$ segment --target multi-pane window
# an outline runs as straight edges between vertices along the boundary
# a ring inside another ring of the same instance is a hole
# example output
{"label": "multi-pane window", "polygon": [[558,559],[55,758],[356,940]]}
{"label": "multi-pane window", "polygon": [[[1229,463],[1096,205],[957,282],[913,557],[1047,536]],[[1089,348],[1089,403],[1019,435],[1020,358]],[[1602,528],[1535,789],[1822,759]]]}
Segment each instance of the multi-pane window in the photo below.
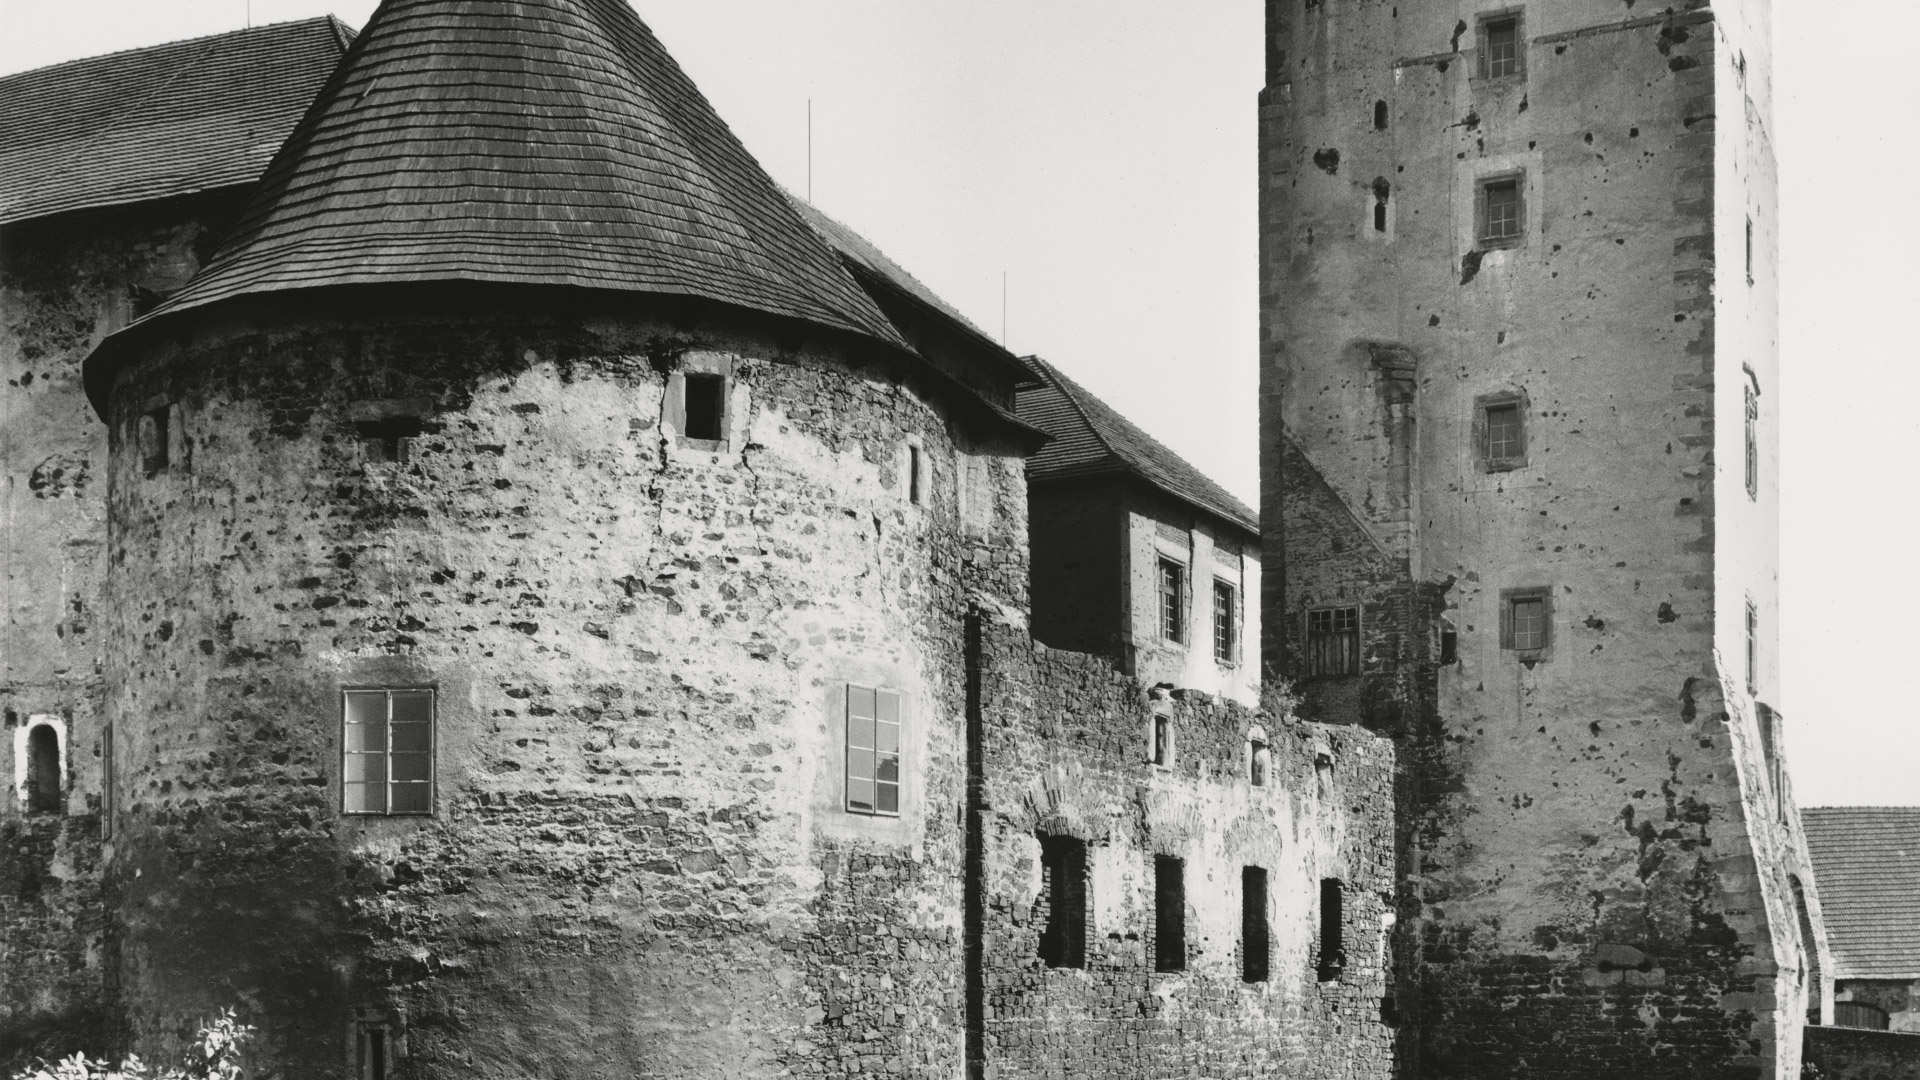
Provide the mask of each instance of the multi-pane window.
{"label": "multi-pane window", "polygon": [[1041,837],[1042,857],[1042,899],[1046,910],[1040,945],[1040,957],[1050,967],[1084,968],[1088,902],[1086,845],[1083,840],[1068,836],[1045,835]]}
{"label": "multi-pane window", "polygon": [[1758,392],[1750,383],[1745,389],[1745,414],[1744,438],[1745,456],[1745,486],[1750,499],[1757,499],[1759,461],[1758,456],[1757,424],[1759,415],[1758,406]]}
{"label": "multi-pane window", "polygon": [[350,814],[392,815],[429,814],[432,809],[434,693],[431,689],[352,689],[343,692],[343,812]]}
{"label": "multi-pane window", "polygon": [[1550,638],[1549,591],[1543,588],[1511,590],[1503,595],[1503,609],[1501,615],[1501,648],[1522,652],[1538,652],[1547,648]]}
{"label": "multi-pane window", "polygon": [[1521,414],[1518,404],[1491,405],[1485,410],[1486,454],[1488,462],[1504,462],[1524,457],[1524,438]]}
{"label": "multi-pane window", "polygon": [[1496,243],[1518,240],[1522,231],[1520,187],[1517,177],[1486,182],[1482,187],[1482,241]]}
{"label": "multi-pane window", "polygon": [[1173,642],[1184,642],[1186,634],[1185,617],[1185,567],[1178,562],[1168,559],[1160,559],[1158,563],[1158,589],[1161,637]]}
{"label": "multi-pane window", "polygon": [[857,814],[898,815],[900,801],[900,750],[901,720],[900,697],[896,692],[849,684],[846,696],[846,809]]}
{"label": "multi-pane window", "polygon": [[1345,967],[1344,933],[1344,900],[1341,880],[1328,878],[1320,882],[1320,927],[1317,972],[1320,982],[1337,981]]}
{"label": "multi-pane window", "polygon": [[1224,665],[1237,664],[1237,627],[1236,590],[1230,584],[1215,581],[1213,592],[1213,647],[1216,661]]}
{"label": "multi-pane window", "polygon": [[1360,669],[1359,609],[1354,607],[1311,610],[1307,616],[1307,669],[1309,675],[1356,675]]}
{"label": "multi-pane window", "polygon": [[1270,931],[1268,917],[1268,876],[1265,868],[1248,866],[1242,870],[1242,980],[1249,983],[1268,981],[1270,969]]}
{"label": "multi-pane window", "polygon": [[1155,903],[1155,940],[1154,944],[1155,972],[1176,972],[1186,969],[1185,923],[1184,859],[1157,854],[1154,859]]}
{"label": "multi-pane window", "polygon": [[1520,73],[1522,69],[1522,57],[1518,19],[1510,17],[1488,20],[1483,25],[1485,56],[1484,75],[1489,78],[1502,78]]}

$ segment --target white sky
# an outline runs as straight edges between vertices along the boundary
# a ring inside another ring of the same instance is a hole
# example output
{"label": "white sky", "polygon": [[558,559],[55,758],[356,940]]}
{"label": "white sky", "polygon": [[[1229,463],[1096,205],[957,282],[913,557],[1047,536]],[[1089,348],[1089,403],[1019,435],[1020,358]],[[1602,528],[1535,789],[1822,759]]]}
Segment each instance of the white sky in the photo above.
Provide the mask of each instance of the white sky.
{"label": "white sky", "polygon": [[[1257,503],[1255,98],[1262,76],[1260,0],[1149,3],[1144,0],[635,0],[641,13],[770,173],[797,193],[808,191],[807,100],[813,101],[813,201],[864,234],[990,332],[1000,331],[1004,273],[1008,346],[1046,356],[1247,501]],[[1815,0],[1776,0],[1776,135],[1782,180],[1783,702],[1797,793],[1802,804],[1920,804],[1920,713],[1902,687],[1920,613],[1920,414],[1912,404],[1920,389],[1920,217],[1914,211],[1920,151],[1906,49],[1920,23],[1910,0],[1848,0],[1845,19]],[[248,0],[0,0],[0,73],[241,27]],[[250,0],[256,25],[330,12],[362,26],[374,0]]]}

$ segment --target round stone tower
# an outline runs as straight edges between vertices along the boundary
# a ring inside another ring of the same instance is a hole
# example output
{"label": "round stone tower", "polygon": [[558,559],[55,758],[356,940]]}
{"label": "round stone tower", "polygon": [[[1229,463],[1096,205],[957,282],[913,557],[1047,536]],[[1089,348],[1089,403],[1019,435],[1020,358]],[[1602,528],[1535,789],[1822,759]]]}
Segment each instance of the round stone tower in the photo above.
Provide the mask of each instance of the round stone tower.
{"label": "round stone tower", "polygon": [[1368,724],[1401,740],[1400,1012],[1405,1066],[1424,1076],[1593,1077],[1798,1076],[1799,1026],[1823,999],[1794,903],[1807,862],[1777,753],[1774,196],[1767,5],[1761,0],[1694,1],[1654,11],[1628,3],[1268,0],[1268,78],[1261,102],[1263,491],[1269,661],[1300,678],[1310,717]]}
{"label": "round stone tower", "polygon": [[87,386],[111,438],[106,703],[117,734],[112,866],[120,993],[137,1051],[166,1055],[212,1010],[231,1005],[263,1030],[259,1066],[281,1077],[746,1076],[817,1072],[857,1051],[903,1074],[946,1074],[960,1057],[961,806],[965,769],[963,627],[969,603],[1026,604],[1021,456],[1032,439],[1006,412],[1021,368],[987,349],[926,360],[740,146],[622,0],[517,3],[387,0],[279,156],[224,246],[186,288],[88,359]]}

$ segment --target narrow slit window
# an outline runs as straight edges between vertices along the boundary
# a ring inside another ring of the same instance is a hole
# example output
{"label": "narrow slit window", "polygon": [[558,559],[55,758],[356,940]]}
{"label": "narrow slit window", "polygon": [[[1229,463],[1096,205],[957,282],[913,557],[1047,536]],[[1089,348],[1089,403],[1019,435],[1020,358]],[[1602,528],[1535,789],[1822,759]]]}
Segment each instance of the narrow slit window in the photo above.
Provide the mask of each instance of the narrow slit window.
{"label": "narrow slit window", "polygon": [[1385,232],[1387,225],[1387,203],[1383,200],[1378,200],[1373,206],[1373,227],[1376,232]]}
{"label": "narrow slit window", "polygon": [[352,815],[426,815],[432,812],[433,800],[435,699],[432,689],[352,689],[343,692],[343,812]]}
{"label": "narrow slit window", "polygon": [[26,771],[26,784],[27,812],[39,814],[58,813],[61,809],[64,770],[61,759],[60,734],[52,724],[41,723],[30,727],[26,741],[27,766]]}
{"label": "narrow slit window", "polygon": [[1155,972],[1178,972],[1186,969],[1184,859],[1157,854],[1154,859],[1155,899]]}
{"label": "narrow slit window", "polygon": [[1748,283],[1752,285],[1754,274],[1753,268],[1754,240],[1754,233],[1753,222],[1750,216],[1745,219],[1745,272]]}
{"label": "narrow slit window", "polygon": [[1484,24],[1484,36],[1486,52],[1485,76],[1494,79],[1520,74],[1522,68],[1522,55],[1520,49],[1519,22],[1517,18],[1508,17],[1488,20]]}
{"label": "narrow slit window", "polygon": [[1749,599],[1745,605],[1745,664],[1746,686],[1750,696],[1758,693],[1758,652],[1759,648],[1758,633],[1758,614],[1756,605]]}
{"label": "narrow slit window", "polygon": [[884,816],[897,816],[900,807],[901,747],[901,702],[899,694],[892,691],[849,684],[846,695],[846,807],[848,812]]}
{"label": "narrow slit window", "polygon": [[115,811],[114,788],[115,782],[113,726],[109,724],[103,727],[101,733],[101,768],[100,835],[103,839],[111,838]]}
{"label": "narrow slit window", "polygon": [[1254,787],[1263,787],[1267,785],[1270,768],[1271,752],[1262,732],[1249,740],[1249,784]]}
{"label": "narrow slit window", "polygon": [[1158,583],[1160,626],[1162,637],[1170,642],[1181,643],[1185,641],[1185,566],[1175,561],[1161,558],[1158,564]]}
{"label": "narrow slit window", "polygon": [[1156,714],[1153,719],[1153,732],[1152,763],[1159,766],[1170,766],[1172,762],[1172,734],[1170,717],[1164,714]]}
{"label": "narrow slit window", "polygon": [[1237,595],[1233,586],[1223,582],[1216,582],[1213,591],[1213,643],[1215,660],[1222,665],[1235,665],[1238,661]]}
{"label": "narrow slit window", "polygon": [[169,407],[162,406],[144,413],[138,421],[138,440],[145,474],[150,478],[166,469],[170,462],[169,441]]}
{"label": "narrow slit window", "polygon": [[1242,952],[1241,976],[1245,983],[1267,982],[1270,972],[1270,932],[1268,918],[1268,874],[1265,868],[1248,866],[1242,870],[1242,901],[1241,924]]}
{"label": "narrow slit window", "polygon": [[1315,609],[1308,613],[1308,674],[1317,676],[1358,674],[1360,669],[1359,658],[1360,645],[1358,609],[1353,607]]}
{"label": "narrow slit window", "polygon": [[1343,971],[1345,963],[1344,932],[1344,892],[1341,880],[1328,878],[1320,882],[1320,926],[1317,974],[1320,982],[1338,981]]}
{"label": "narrow slit window", "polygon": [[907,480],[909,500],[913,505],[921,505],[925,501],[923,476],[924,456],[922,448],[917,445],[908,444],[908,473]]}
{"label": "narrow slit window", "polygon": [[355,1080],[392,1080],[392,1073],[394,1047],[390,1025],[386,1021],[362,1020],[355,1023],[356,1043],[356,1065]]}
{"label": "narrow slit window", "polygon": [[1042,855],[1043,895],[1046,915],[1040,943],[1040,956],[1047,966],[1059,968],[1084,968],[1087,918],[1087,862],[1085,842],[1074,836],[1041,836]]}
{"label": "narrow slit window", "polygon": [[1383,99],[1375,103],[1373,110],[1373,125],[1376,130],[1386,130],[1389,125],[1389,110],[1388,105]]}
{"label": "narrow slit window", "polygon": [[1383,177],[1376,177],[1370,186],[1374,197],[1373,208],[1373,227],[1376,232],[1387,232],[1389,201],[1391,194],[1391,184]]}
{"label": "narrow slit window", "polygon": [[724,438],[724,415],[726,379],[723,375],[704,373],[687,373],[684,378],[685,426],[683,432],[684,437],[697,440],[718,441]]}
{"label": "narrow slit window", "polygon": [[1758,417],[1758,391],[1750,383],[1745,389],[1744,432],[1745,474],[1745,486],[1750,499],[1757,500],[1759,460],[1757,430]]}
{"label": "narrow slit window", "polygon": [[1516,178],[1488,182],[1482,189],[1483,219],[1482,240],[1489,243],[1504,243],[1516,240],[1521,236],[1522,226],[1519,182]]}

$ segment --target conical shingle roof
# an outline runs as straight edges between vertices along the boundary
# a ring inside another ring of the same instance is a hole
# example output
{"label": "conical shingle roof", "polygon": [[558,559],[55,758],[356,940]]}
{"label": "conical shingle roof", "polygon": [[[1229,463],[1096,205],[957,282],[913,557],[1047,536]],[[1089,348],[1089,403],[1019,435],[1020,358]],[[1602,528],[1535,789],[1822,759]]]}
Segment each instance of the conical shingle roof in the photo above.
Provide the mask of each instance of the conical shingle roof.
{"label": "conical shingle roof", "polygon": [[699,297],[853,332],[899,346],[905,343],[836,257],[803,221],[625,0],[385,0],[275,159],[225,242],[196,277],[144,321],[242,296],[341,285],[458,281],[567,286]]}

